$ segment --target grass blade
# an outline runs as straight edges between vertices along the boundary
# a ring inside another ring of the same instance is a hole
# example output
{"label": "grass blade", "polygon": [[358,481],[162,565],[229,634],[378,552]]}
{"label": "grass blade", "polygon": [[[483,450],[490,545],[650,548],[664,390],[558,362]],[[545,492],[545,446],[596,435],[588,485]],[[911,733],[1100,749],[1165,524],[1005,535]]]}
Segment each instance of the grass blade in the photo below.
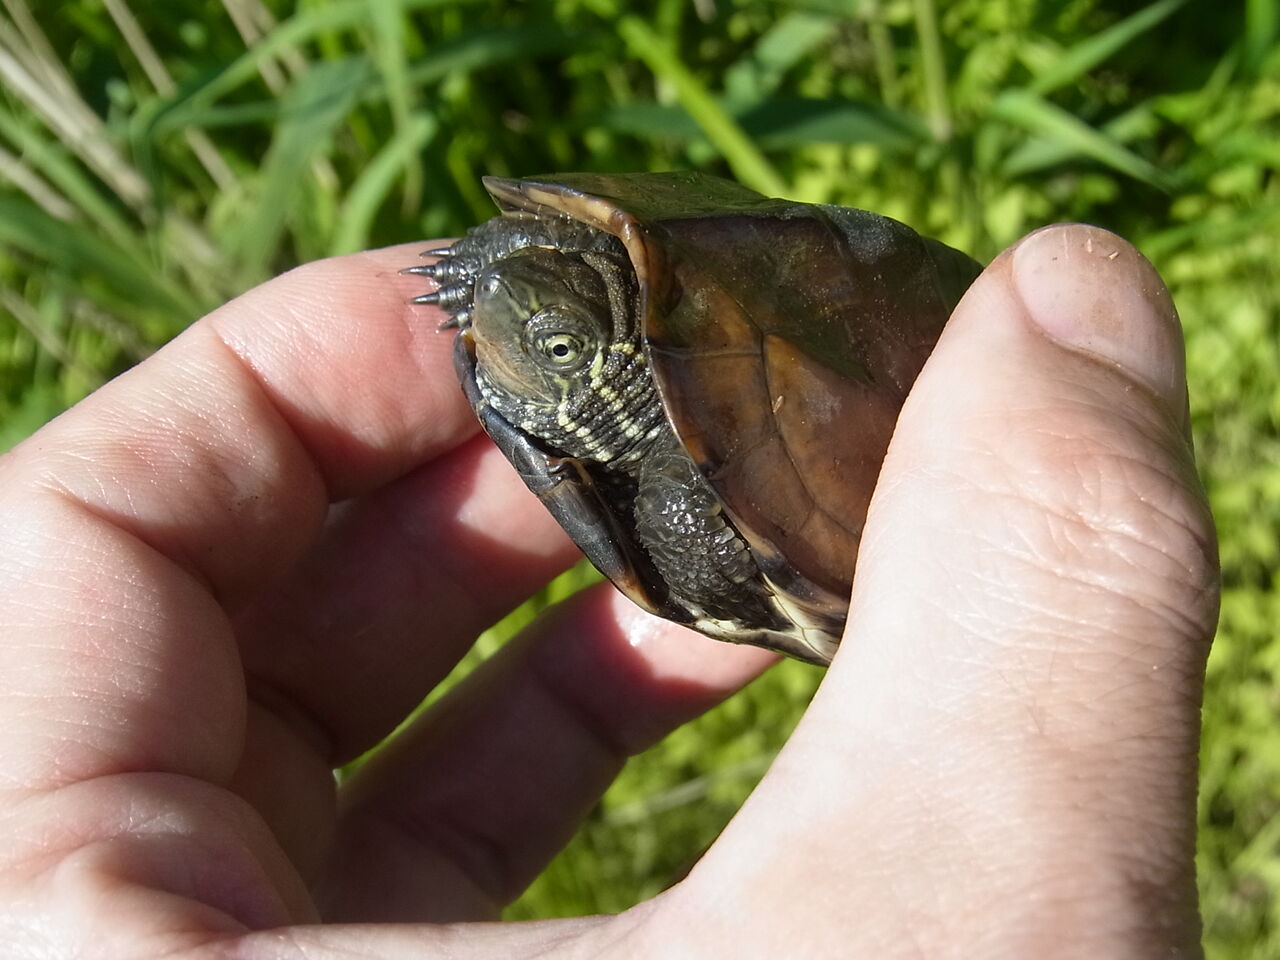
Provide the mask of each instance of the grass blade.
{"label": "grass blade", "polygon": [[5,181],[17,188],[50,215],[60,220],[73,220],[77,213],[76,209],[19,157],[0,145],[0,181]]}
{"label": "grass blade", "polygon": [[952,133],[952,125],[942,44],[933,0],[915,0],[915,16],[920,47],[920,59],[925,97],[924,111],[935,139],[941,142],[949,139]]}
{"label": "grass blade", "polygon": [[370,227],[379,208],[390,192],[397,178],[408,169],[417,169],[415,160],[426,143],[435,135],[439,126],[434,117],[423,113],[410,119],[403,130],[397,134],[375,155],[352,185],[343,204],[331,250],[332,254],[355,252],[364,249],[368,243]]}
{"label": "grass blade", "polygon": [[873,144],[893,153],[915,148],[928,138],[929,132],[925,124],[914,116],[870,102],[851,100],[826,100],[795,98],[773,98],[739,115],[739,123],[763,145],[771,149],[785,149],[813,143],[842,144]]}
{"label": "grass blade", "polygon": [[[374,29],[373,60],[378,72],[391,112],[396,137],[402,136],[410,125],[415,89],[408,81],[403,11],[399,0],[376,0],[371,6]],[[405,191],[405,203],[411,207],[418,206],[421,193],[421,176],[418,166],[407,168]]]}
{"label": "grass blade", "polygon": [[[1081,152],[1073,144],[1062,139],[1044,136],[1027,140],[1008,154],[1003,165],[1004,172],[1009,176],[1016,177],[1062,165],[1080,156]],[[1110,120],[1100,128],[1104,135],[1118,143],[1125,144],[1150,135],[1157,122],[1154,112],[1150,104],[1143,103]]]}
{"label": "grass blade", "polygon": [[[143,30],[125,0],[104,0],[104,4],[130,50],[157,92],[169,97],[176,92],[176,86],[167,68]],[[235,186],[235,176],[205,133],[196,129],[185,129],[184,136],[193,153],[220,190],[229,190]]]}
{"label": "grass blade", "polygon": [[1008,91],[997,98],[992,106],[992,112],[1005,120],[1033,133],[1041,135],[1075,152],[1089,157],[1112,169],[1166,192],[1170,189],[1169,177],[1150,162],[1138,156],[1111,137],[1028,91]]}
{"label": "grass blade", "polygon": [[233,235],[231,249],[239,254],[245,285],[267,277],[272,256],[278,247],[289,213],[296,205],[296,196],[311,160],[327,149],[334,131],[343,121],[365,84],[373,75],[372,65],[361,56],[319,64],[295,80],[283,99],[281,117],[265,159],[262,179],[252,214]]}
{"label": "grass blade", "polygon": [[512,60],[521,60],[567,52],[577,45],[592,43],[593,35],[582,31],[571,31],[553,24],[505,28],[484,28],[471,30],[432,46],[422,62],[410,68],[408,81],[416,87]]}
{"label": "grass blade", "polygon": [[1185,4],[1188,0],[1158,0],[1147,7],[1065,51],[1029,85],[1029,90],[1036,94],[1043,95],[1073,82],[1108,59],[1120,49],[1170,16]]}
{"label": "grass blade", "polygon": [[684,64],[664,41],[640,18],[628,15],[618,19],[617,29],[631,53],[644,62],[657,77],[671,85],[682,105],[725,159],[735,175],[742,183],[769,196],[786,196],[788,189],[787,184],[739,125],[721,106],[706,87]]}
{"label": "grass blade", "polygon": [[593,121],[610,130],[649,139],[669,138],[684,144],[706,140],[702,130],[685,109],[678,105],[668,105],[647,101],[614,106],[600,113]]}
{"label": "grass blade", "polygon": [[1280,5],[1274,0],[1247,0],[1245,13],[1244,62],[1247,71],[1252,75],[1256,75],[1262,68],[1268,57],[1274,53],[1277,37],[1280,33]]}
{"label": "grass blade", "polygon": [[839,23],[835,16],[804,11],[796,11],[783,16],[762,35],[751,52],[732,65],[725,73],[725,89],[728,99],[739,102],[754,102],[773,92],[780,83],[785,72],[833,36]]}
{"label": "grass blade", "polygon": [[121,315],[137,317],[145,311],[189,319],[199,314],[199,305],[181,290],[158,276],[151,265],[141,261],[130,253],[131,248],[104,242],[99,234],[85,229],[83,225],[59,220],[24,198],[0,194],[0,245],[24,252],[51,265],[54,272],[63,272],[76,276],[78,286],[100,285],[105,288],[99,295],[100,301],[109,302]]}
{"label": "grass blade", "polygon": [[109,185],[121,199],[135,209],[148,208],[151,199],[149,187],[122,155],[106,133],[101,121],[78,96],[60,98],[53,92],[55,87],[44,83],[9,50],[0,47],[0,79],[4,79],[6,91],[17,96],[68,148],[72,150]]}
{"label": "grass blade", "polygon": [[[367,24],[370,16],[368,3],[363,0],[341,0],[324,6],[306,9],[296,13],[202,85],[173,104],[170,109],[195,111],[203,108],[257,76],[263,63],[284,55],[299,45],[319,35]],[[475,2],[475,0],[400,0],[404,12],[431,7],[458,6]],[[181,125],[191,121],[183,119],[176,122]]]}
{"label": "grass blade", "polygon": [[[735,119],[746,135],[768,149],[788,149],[810,144],[874,144],[892,152],[912,149],[928,138],[928,129],[917,118],[873,103],[851,100],[829,100],[784,97],[769,99],[735,115]],[[707,141],[704,132],[681,106],[645,102],[615,107],[599,115],[597,122],[612,130],[642,137],[658,138],[667,137],[685,144]]]}

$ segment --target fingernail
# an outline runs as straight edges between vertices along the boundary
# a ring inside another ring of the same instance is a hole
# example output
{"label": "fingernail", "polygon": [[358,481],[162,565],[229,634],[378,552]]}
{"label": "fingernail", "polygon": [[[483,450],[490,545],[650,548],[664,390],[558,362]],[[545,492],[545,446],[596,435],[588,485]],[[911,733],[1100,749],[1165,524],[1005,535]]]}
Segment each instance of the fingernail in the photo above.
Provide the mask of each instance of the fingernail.
{"label": "fingernail", "polygon": [[1180,414],[1185,405],[1185,364],[1180,324],[1169,293],[1152,266],[1131,244],[1101,228],[1080,224],[1050,226],[1026,238],[1014,251],[1012,269],[1015,290],[1035,322],[1050,337],[1069,348],[1116,365],[1169,401]]}

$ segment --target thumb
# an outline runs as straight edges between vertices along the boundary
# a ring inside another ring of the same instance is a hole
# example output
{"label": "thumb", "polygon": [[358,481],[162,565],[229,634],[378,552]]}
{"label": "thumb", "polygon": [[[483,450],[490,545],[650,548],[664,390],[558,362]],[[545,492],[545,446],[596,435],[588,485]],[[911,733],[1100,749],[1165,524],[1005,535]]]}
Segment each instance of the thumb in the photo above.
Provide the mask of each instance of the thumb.
{"label": "thumb", "polygon": [[1041,230],[998,258],[965,296],[904,407],[866,524],[846,638],[816,700],[769,775],[689,882],[689,893],[734,886],[739,897],[763,896],[795,937],[829,929],[835,955],[1020,956],[1061,948],[1063,935],[1084,955],[1142,955],[1198,943],[1192,864],[1200,683],[1216,615],[1217,572],[1213,530],[1188,443],[1181,334],[1169,296],[1153,269],[1129,244],[1098,228],[1070,224]]}

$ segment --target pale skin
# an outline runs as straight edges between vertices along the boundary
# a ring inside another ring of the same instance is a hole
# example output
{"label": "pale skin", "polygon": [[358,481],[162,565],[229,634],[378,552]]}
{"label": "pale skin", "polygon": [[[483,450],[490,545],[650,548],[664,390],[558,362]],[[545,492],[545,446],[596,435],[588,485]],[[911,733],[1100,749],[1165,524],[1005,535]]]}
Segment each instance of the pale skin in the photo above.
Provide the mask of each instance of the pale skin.
{"label": "pale skin", "polygon": [[846,639],[805,718],[749,802],[681,884],[621,915],[507,925],[492,922],[570,835],[624,760],[766,670],[772,655],[709,640],[645,616],[602,586],[551,611],[336,794],[329,771],[379,741],[437,683],[483,628],[575,559],[573,548],[476,428],[455,382],[436,316],[406,304],[423,283],[397,274],[419,247],[395,248],[308,265],[236,299],[0,459],[0,939],[10,956],[127,958],[898,957],[1198,956],[1199,931],[1192,860],[1201,677],[1216,618],[1217,570],[1212,523],[1192,465],[1180,330],[1160,281],[1124,242],[1096,228],[1056,227],[1035,234],[996,260],[962,302],[905,407],[868,518]]}

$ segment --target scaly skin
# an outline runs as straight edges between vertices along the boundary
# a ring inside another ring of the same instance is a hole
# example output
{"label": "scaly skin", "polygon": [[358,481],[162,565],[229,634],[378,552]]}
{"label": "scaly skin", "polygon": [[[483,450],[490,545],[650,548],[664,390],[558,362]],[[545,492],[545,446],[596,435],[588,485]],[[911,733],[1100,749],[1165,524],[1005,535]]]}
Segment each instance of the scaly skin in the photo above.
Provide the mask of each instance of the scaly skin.
{"label": "scaly skin", "polygon": [[[471,299],[462,301],[458,282],[438,299],[465,320],[465,334],[475,341],[474,379],[481,398],[498,417],[528,436],[551,455],[578,458],[611,508],[616,524],[649,560],[636,573],[689,622],[724,622],[727,638],[736,638],[740,623],[752,630],[790,631],[794,626],[769,605],[760,572],[745,543],[722,510],[718,498],[679,443],[661,407],[647,363],[636,310],[639,300],[634,273],[617,243],[608,252],[555,250],[520,244],[542,230],[524,218],[506,217],[488,222],[462,242],[466,269],[445,265],[438,275],[466,275],[472,287]],[[479,248],[503,253],[480,266]],[[587,236],[586,246],[610,247],[605,238]],[[551,221],[545,231],[557,230],[559,221]]]}

